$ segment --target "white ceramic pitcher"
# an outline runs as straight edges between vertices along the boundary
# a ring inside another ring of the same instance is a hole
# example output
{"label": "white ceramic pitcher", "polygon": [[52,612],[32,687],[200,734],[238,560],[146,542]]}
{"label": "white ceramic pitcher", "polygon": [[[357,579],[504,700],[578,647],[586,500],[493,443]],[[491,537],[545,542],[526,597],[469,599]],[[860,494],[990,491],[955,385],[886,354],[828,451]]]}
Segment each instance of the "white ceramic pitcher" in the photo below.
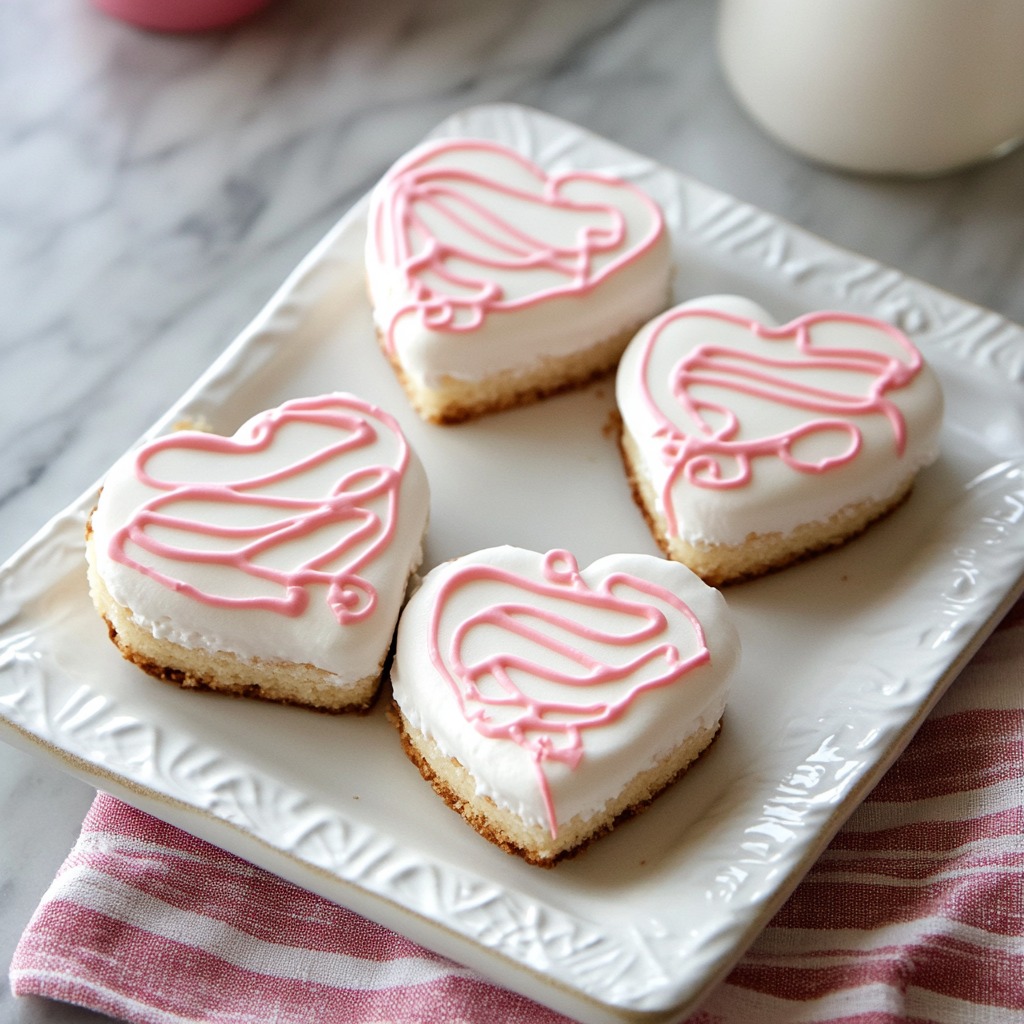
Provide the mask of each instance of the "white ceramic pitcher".
{"label": "white ceramic pitcher", "polygon": [[932,176],[1008,152],[1024,138],[1024,0],[720,0],[716,41],[724,74],[739,101],[767,132],[796,151],[817,161],[859,172]]}

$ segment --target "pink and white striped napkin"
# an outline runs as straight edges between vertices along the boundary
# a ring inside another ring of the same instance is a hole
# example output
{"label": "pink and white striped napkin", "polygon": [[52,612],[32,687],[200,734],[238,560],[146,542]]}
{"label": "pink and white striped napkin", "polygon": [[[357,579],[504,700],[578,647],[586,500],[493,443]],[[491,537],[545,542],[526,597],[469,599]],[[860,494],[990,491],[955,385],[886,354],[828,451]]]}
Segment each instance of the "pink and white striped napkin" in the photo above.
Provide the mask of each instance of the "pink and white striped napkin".
{"label": "pink and white striped napkin", "polygon": [[[827,1024],[1021,1024],[1024,1020],[1024,600],[996,631],[933,712],[905,753],[856,813],[727,980],[715,989],[690,1024],[797,1022]],[[99,793],[77,842],[22,937],[9,973],[13,990],[83,1005],[138,1024],[343,1024],[446,1022],[465,1024],[565,1024],[566,1019],[378,926],[109,797]]]}

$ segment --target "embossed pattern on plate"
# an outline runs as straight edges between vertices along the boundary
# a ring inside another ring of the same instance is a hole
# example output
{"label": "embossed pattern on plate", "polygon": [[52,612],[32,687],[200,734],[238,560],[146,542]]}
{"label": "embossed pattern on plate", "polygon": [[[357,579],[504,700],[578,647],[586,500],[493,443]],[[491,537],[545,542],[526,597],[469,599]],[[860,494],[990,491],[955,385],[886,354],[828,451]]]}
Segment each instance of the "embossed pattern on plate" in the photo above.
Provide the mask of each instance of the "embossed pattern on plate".
{"label": "embossed pattern on plate", "polygon": [[[438,134],[483,136],[509,142],[547,168],[587,167],[622,173],[647,189],[664,205],[675,240],[677,298],[727,291],[744,292],[783,319],[816,308],[839,308],[886,317],[912,333],[942,377],[948,405],[943,454],[897,513],[845,548],[774,576],[726,591],[744,637],[745,655],[720,739],[705,758],[645,814],[552,872],[529,868],[482,841],[435,798],[403,755],[380,706],[367,718],[340,718],[180,691],[146,678],[117,656],[87,598],[82,533],[95,491],[56,517],[0,571],[0,730],[9,741],[57,759],[77,774],[124,799],[411,936],[554,1008],[592,1022],[678,1020],[729,969],[890,762],[1021,588],[1024,577],[1024,328],[811,236],[765,213],[548,116],[508,105],[473,108],[441,125]],[[571,548],[583,565],[612,550],[655,550],[625,486],[608,423],[614,404],[609,381],[537,406],[450,429],[417,421],[375,344],[361,272],[365,201],[354,208],[307,258],[253,323],[151,432],[159,433],[183,416],[199,416],[227,434],[251,414],[290,398],[336,388],[369,396],[399,417],[426,465],[433,491],[427,564],[492,543]]]}

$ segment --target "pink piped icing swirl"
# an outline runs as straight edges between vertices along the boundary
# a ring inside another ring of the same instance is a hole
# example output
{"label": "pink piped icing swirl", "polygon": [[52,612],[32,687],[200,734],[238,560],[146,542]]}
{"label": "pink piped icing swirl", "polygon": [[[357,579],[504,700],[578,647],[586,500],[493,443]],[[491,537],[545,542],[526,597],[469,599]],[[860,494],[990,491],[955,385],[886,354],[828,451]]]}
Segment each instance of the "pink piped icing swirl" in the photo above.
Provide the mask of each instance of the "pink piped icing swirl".
{"label": "pink piped icing swirl", "polygon": [[[905,335],[890,324],[867,317],[829,312],[807,314],[777,329],[726,311],[688,307],[666,315],[649,334],[640,359],[640,391],[655,425],[662,460],[670,469],[662,488],[662,502],[670,532],[679,532],[670,494],[680,476],[693,486],[725,490],[750,485],[756,459],[776,458],[799,473],[822,474],[853,461],[861,451],[863,437],[856,419],[870,415],[882,415],[891,425],[895,454],[902,455],[906,444],[906,427],[903,415],[887,393],[907,386],[923,367],[922,356]],[[689,348],[673,367],[667,384],[680,413],[676,423],[660,409],[651,391],[650,366],[654,351],[671,325],[684,318],[720,320],[741,327],[757,339],[780,344],[780,355],[771,356],[728,345],[705,343]],[[701,388],[757,398],[767,407],[784,407],[809,415],[801,423],[758,436],[756,425],[744,424],[725,399],[716,401],[698,395]],[[900,356],[854,347],[827,347],[814,343],[814,327],[831,322],[859,325],[887,334]],[[828,433],[837,435],[842,448],[814,459],[801,458],[795,449],[805,439]],[[809,382],[816,370],[844,373],[848,386],[842,389],[822,387]]]}
{"label": "pink piped icing swirl", "polygon": [[[470,562],[454,571],[443,583],[432,612],[428,640],[431,662],[450,688],[466,720],[485,738],[513,742],[529,753],[533,761],[552,836],[557,835],[557,816],[544,766],[558,761],[576,769],[584,755],[583,732],[617,721],[646,691],[677,683],[691,671],[711,659],[704,632],[695,614],[680,598],[657,584],[623,572],[611,573],[595,587],[585,582],[571,553],[556,549],[545,554],[541,581],[494,566]],[[509,597],[482,606],[452,627],[441,625],[456,592],[479,583],[497,583]],[[670,637],[679,624],[670,621],[658,603],[671,609],[692,630],[693,651],[684,655]],[[543,697],[530,689],[551,690],[553,685],[558,697]],[[469,647],[479,651],[481,641],[490,653],[468,655]],[[611,684],[612,694],[594,692]]]}
{"label": "pink piped icing swirl", "polygon": [[[139,507],[131,519],[113,534],[109,547],[111,558],[192,599],[220,608],[261,609],[295,618],[307,608],[312,588],[325,588],[325,599],[342,626],[371,616],[377,602],[376,591],[359,573],[389,545],[395,535],[400,486],[409,461],[409,447],[396,421],[382,410],[353,396],[338,394],[288,402],[251,422],[243,438],[191,431],[172,433],[150,442],[138,452],[135,462],[136,479],[159,493]],[[188,479],[168,480],[149,470],[152,460],[171,449],[201,456],[242,457],[271,449],[282,429],[299,422],[329,429],[335,437],[291,462],[257,476],[232,478],[213,482]],[[211,565],[232,570],[282,590],[282,595],[231,596],[211,592],[132,557],[132,546],[171,563]],[[274,568],[269,557],[278,549],[327,528],[330,540],[313,555],[290,568]],[[300,496],[303,475],[319,469],[334,460],[339,460],[339,472],[328,492]],[[375,462],[373,452],[382,431],[392,434],[394,458],[389,464]],[[216,539],[217,545],[189,545],[189,536]],[[246,513],[261,512],[259,523],[245,525]],[[351,455],[370,455],[361,465],[351,465]],[[232,525],[229,511],[238,510],[241,521]],[[186,503],[192,508],[188,515],[174,510]]]}
{"label": "pink piped icing swirl", "polygon": [[[394,353],[396,324],[405,316],[414,315],[429,330],[462,333],[477,331],[491,313],[526,308],[560,295],[583,296],[652,247],[665,229],[658,204],[628,182],[596,171],[548,174],[512,150],[492,142],[476,140],[441,140],[390,172],[373,211],[371,230],[378,258],[398,271],[409,302],[394,313],[384,335],[385,346]],[[603,188],[630,194],[649,210],[649,226],[642,238],[630,241],[625,215],[610,202],[584,202],[567,197],[567,188],[580,180],[600,183]],[[499,155],[526,171],[536,184],[534,189],[519,188],[490,175],[459,166],[459,154],[474,151]],[[511,274],[531,274],[548,271],[558,282],[514,297],[501,280]],[[550,214],[568,215],[573,227],[557,226]],[[535,227],[525,225],[527,210],[534,215]],[[438,160],[438,155],[451,155],[450,161]]]}

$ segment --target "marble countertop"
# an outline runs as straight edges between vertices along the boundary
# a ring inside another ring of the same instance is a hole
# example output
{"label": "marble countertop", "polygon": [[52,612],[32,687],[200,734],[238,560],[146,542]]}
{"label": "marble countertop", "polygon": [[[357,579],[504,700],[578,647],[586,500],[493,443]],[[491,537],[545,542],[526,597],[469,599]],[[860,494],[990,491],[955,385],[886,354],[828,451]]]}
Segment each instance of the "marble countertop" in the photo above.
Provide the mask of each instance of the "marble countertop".
{"label": "marble countertop", "polygon": [[[713,56],[713,0],[571,0],[509,4],[498,0],[398,0],[381,5],[280,0],[260,17],[231,31],[194,37],[147,34],[106,18],[82,0],[6,0],[0,9],[0,435],[7,470],[0,491],[0,557],[6,558],[55,513],[98,479],[111,461],[179,395],[252,317],[296,263],[396,157],[448,114],[479,102],[504,101],[526,104],[566,118],[830,239],[1022,323],[1024,314],[1024,151],[959,174],[923,181],[872,179],[841,174],[805,163],[766,138],[733,103]],[[0,960],[6,969],[19,934],[76,835],[93,792],[47,763],[0,744]],[[99,1021],[97,1014],[10,996],[5,979],[0,995],[0,1020],[22,1023]]]}

